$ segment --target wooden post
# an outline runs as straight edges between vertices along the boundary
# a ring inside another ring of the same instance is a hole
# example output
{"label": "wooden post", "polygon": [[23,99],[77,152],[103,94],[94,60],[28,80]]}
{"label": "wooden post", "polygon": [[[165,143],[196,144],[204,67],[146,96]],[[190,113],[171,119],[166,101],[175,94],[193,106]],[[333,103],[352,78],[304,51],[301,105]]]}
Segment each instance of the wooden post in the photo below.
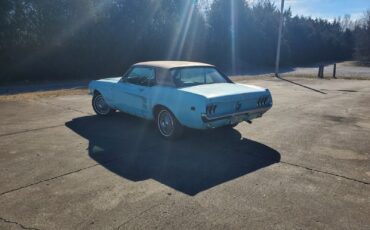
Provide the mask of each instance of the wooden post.
{"label": "wooden post", "polygon": [[322,65],[322,69],[321,72],[322,70],[321,74],[321,78],[324,78],[324,65]]}
{"label": "wooden post", "polygon": [[318,78],[324,78],[324,65],[322,64],[319,65]]}
{"label": "wooden post", "polygon": [[334,63],[333,70],[333,78],[337,79],[336,78],[336,63]]}

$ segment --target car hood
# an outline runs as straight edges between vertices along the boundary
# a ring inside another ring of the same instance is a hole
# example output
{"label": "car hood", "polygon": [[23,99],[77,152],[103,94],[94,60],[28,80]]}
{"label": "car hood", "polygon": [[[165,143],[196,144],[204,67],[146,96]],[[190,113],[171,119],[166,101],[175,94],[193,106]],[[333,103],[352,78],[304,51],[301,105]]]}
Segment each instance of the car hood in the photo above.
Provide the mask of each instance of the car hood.
{"label": "car hood", "polygon": [[116,83],[123,77],[110,77],[112,78],[107,78],[98,80],[96,81],[105,82]]}
{"label": "car hood", "polygon": [[195,94],[200,95],[209,99],[214,98],[242,95],[246,96],[247,95],[261,95],[261,93],[265,93],[269,91],[261,87],[250,85],[241,84],[233,83],[217,83],[215,84],[207,84],[189,87],[187,87],[179,89],[180,90],[186,92]]}

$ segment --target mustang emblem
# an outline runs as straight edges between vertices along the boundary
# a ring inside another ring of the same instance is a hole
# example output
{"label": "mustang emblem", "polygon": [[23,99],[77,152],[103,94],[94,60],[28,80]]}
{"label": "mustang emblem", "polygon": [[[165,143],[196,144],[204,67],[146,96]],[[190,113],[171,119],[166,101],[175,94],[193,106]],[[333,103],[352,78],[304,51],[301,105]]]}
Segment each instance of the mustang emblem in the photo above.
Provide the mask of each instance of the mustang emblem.
{"label": "mustang emblem", "polygon": [[235,111],[238,111],[236,112],[240,111],[241,107],[241,103],[239,102],[238,101],[235,105]]}

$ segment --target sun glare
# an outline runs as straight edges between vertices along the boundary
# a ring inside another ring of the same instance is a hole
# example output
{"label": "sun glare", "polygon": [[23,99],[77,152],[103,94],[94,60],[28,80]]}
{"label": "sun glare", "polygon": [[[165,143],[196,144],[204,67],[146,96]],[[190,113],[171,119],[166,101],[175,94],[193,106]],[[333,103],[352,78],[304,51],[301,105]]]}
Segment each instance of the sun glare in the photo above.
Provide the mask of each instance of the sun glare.
{"label": "sun glare", "polygon": [[230,29],[231,47],[231,64],[232,72],[235,73],[236,69],[236,32],[237,24],[236,26],[237,20],[236,22],[235,5],[234,0],[231,0],[230,13],[231,28]]}
{"label": "sun glare", "polygon": [[175,32],[167,57],[169,59],[179,59],[181,58],[183,54],[183,50],[186,39],[188,35],[189,29],[191,23],[194,10],[196,6],[196,1],[187,1],[184,10],[183,10],[181,15],[179,27]]}

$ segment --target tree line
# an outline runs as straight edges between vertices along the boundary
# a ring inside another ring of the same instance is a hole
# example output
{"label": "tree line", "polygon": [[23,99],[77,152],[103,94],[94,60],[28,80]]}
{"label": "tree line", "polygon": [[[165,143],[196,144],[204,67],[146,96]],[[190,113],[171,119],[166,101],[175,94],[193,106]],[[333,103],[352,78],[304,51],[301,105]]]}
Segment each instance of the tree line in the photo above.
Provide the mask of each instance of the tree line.
{"label": "tree line", "polygon": [[368,10],[365,14],[365,15],[354,27],[353,33],[355,38],[354,49],[354,57],[355,59],[366,63],[369,64],[370,60],[370,10]]}
{"label": "tree line", "polygon": [[[279,10],[270,0],[262,0],[252,5],[244,0],[134,0],[1,0],[0,5],[0,82],[28,80],[50,80],[94,78],[110,75],[120,75],[133,63],[149,60],[188,60],[208,62],[216,65],[228,73],[240,73],[251,68],[273,66],[275,59],[279,18]],[[369,60],[369,43],[370,19],[354,29],[344,28],[339,20],[331,21],[294,16],[289,9],[284,12],[284,31],[281,59],[282,65],[298,65],[329,61],[346,60],[354,56],[363,60]]]}

